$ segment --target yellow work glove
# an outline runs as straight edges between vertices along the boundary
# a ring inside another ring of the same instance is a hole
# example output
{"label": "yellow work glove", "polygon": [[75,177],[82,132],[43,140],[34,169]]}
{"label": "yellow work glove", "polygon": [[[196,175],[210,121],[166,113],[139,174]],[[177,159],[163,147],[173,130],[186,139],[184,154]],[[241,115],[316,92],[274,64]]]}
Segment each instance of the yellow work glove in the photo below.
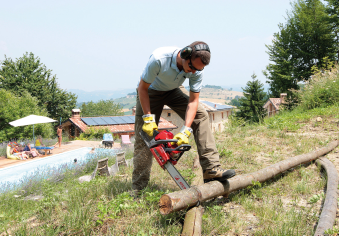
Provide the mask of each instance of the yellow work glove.
{"label": "yellow work glove", "polygon": [[145,114],[147,115],[143,115],[142,117],[144,121],[144,125],[142,126],[142,130],[150,136],[152,137],[153,136],[153,132],[154,130],[158,130],[158,128],[155,122],[155,115],[153,114]]}
{"label": "yellow work glove", "polygon": [[190,136],[193,130],[189,127],[183,126],[180,132],[181,133],[176,134],[173,138],[173,139],[177,139],[178,141],[177,143],[173,142],[172,141],[171,145],[177,144],[179,146],[183,144],[188,144],[188,139]]}

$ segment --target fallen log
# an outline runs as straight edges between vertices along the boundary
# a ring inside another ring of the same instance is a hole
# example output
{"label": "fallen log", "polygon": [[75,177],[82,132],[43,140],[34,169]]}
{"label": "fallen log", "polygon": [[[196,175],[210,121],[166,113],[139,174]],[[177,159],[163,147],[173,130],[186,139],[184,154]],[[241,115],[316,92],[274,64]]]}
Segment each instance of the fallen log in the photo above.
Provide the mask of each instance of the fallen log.
{"label": "fallen log", "polygon": [[327,185],[326,196],[322,210],[314,236],[323,235],[327,229],[332,229],[335,222],[336,217],[337,205],[337,199],[338,195],[337,192],[337,188],[339,183],[337,170],[331,161],[323,157],[316,160],[316,164],[321,166],[325,169],[327,176]]}
{"label": "fallen log", "polygon": [[266,181],[283,172],[289,169],[314,160],[321,156],[322,156],[329,152],[339,145],[339,141],[337,140],[332,142],[327,146],[316,150],[309,153],[293,157],[280,162],[253,173],[236,176],[223,183],[217,181],[213,181],[199,186],[193,186],[187,190],[183,190],[163,195],[160,199],[159,205],[161,214],[164,215],[193,206],[198,203],[198,201],[202,202],[219,196],[228,194],[232,192],[246,187],[251,185],[257,181],[262,182]]}
{"label": "fallen log", "polygon": [[[200,205],[201,206],[193,207],[186,212],[183,228],[181,236],[192,236],[201,235],[202,227],[202,216],[204,212],[204,208]],[[203,184],[203,175],[201,166],[199,160],[199,156],[197,155],[194,160],[193,168],[192,169],[195,176],[192,182],[192,185],[194,185],[198,186]]]}

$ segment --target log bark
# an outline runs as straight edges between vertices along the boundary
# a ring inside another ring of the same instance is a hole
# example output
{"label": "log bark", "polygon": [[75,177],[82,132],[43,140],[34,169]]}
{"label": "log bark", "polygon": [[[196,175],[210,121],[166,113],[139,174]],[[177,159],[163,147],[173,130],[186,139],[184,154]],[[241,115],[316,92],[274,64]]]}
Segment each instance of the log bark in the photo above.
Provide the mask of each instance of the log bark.
{"label": "log bark", "polygon": [[[196,236],[201,235],[202,227],[202,216],[204,212],[204,208],[201,206],[197,206],[199,207],[193,207],[186,212],[184,224],[181,236]],[[194,175],[195,173],[195,178],[193,179],[192,184],[198,186],[203,184],[203,177],[202,168],[200,164],[199,158],[198,154],[194,160],[193,168],[192,168]]]}
{"label": "log bark", "polygon": [[223,183],[217,181],[213,181],[199,186],[192,186],[191,188],[163,195],[160,199],[159,205],[161,214],[166,215],[195,205],[198,201],[202,202],[223,195],[225,195],[237,190],[242,189],[250,185],[255,181],[264,182],[289,169],[314,160],[323,155],[329,152],[339,145],[339,141],[338,140],[332,142],[327,146],[316,150],[312,152],[287,159],[258,171],[245,175],[236,176]]}
{"label": "log bark", "polygon": [[333,163],[326,158],[322,157],[324,158],[319,158],[316,162],[317,165],[321,165],[325,170],[327,174],[327,185],[326,196],[322,210],[314,236],[323,235],[327,229],[332,229],[335,222],[336,217],[337,205],[337,199],[338,195],[337,193],[337,189],[339,182],[338,177],[338,173]]}

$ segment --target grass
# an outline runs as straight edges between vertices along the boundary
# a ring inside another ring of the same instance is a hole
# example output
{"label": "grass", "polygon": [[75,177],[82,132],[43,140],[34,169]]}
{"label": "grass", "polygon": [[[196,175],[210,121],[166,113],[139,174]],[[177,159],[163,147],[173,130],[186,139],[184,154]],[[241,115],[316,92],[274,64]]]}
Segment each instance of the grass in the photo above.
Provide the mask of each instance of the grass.
{"label": "grass", "polygon": [[[158,211],[158,201],[162,194],[179,190],[167,172],[163,170],[154,162],[150,183],[138,200],[130,198],[132,167],[122,167],[115,177],[104,177],[98,176],[90,182],[80,184],[76,179],[80,176],[91,173],[95,166],[95,160],[81,167],[58,173],[48,179],[33,181],[13,191],[8,191],[0,195],[0,232],[6,232],[17,235],[180,235],[184,218],[184,211],[178,212],[163,216]],[[228,198],[220,197],[205,204],[205,212],[203,216],[203,235],[237,234],[264,235],[312,235],[320,214],[320,208],[323,200],[326,179],[314,164],[294,168],[264,183],[256,183],[244,189],[231,193]],[[320,108],[299,112],[294,111],[282,113],[278,116],[266,119],[264,124],[231,127],[215,136],[218,150],[221,155],[221,163],[224,168],[234,168],[240,174],[251,173],[287,158],[309,152],[321,147],[338,137],[337,129],[338,109],[337,104],[327,108]],[[181,158],[176,167],[190,184],[194,176],[191,170],[194,157],[197,153],[193,139],[191,139],[192,149]],[[34,195],[44,196],[40,201],[28,200],[28,196]],[[132,150],[126,149],[126,159],[132,158],[133,154]],[[323,122],[317,122],[316,117],[321,117]],[[114,164],[114,159],[109,159],[109,165]]]}

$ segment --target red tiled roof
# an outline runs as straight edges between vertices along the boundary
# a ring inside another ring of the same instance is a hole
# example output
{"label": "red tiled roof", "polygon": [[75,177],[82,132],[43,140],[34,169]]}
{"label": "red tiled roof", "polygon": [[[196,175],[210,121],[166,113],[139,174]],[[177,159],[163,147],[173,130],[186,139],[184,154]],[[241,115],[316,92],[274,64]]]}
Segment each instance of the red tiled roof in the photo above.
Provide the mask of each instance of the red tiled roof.
{"label": "red tiled roof", "polygon": [[[100,126],[96,126],[94,127],[102,128],[102,127],[106,128],[106,127],[110,129],[112,133],[129,132],[134,132],[134,124],[122,124],[118,125],[114,125]],[[158,128],[161,130],[164,129],[173,129],[178,128],[178,127],[161,117],[160,116],[160,120]],[[69,118],[70,121],[79,128],[82,132],[86,131],[86,130],[88,127],[82,120],[73,118]]]}
{"label": "red tiled roof", "polygon": [[269,103],[273,104],[273,105],[277,111],[278,109],[279,111],[279,107],[281,104],[281,98],[269,98],[268,100],[263,107],[264,108],[268,109],[267,108]]}

